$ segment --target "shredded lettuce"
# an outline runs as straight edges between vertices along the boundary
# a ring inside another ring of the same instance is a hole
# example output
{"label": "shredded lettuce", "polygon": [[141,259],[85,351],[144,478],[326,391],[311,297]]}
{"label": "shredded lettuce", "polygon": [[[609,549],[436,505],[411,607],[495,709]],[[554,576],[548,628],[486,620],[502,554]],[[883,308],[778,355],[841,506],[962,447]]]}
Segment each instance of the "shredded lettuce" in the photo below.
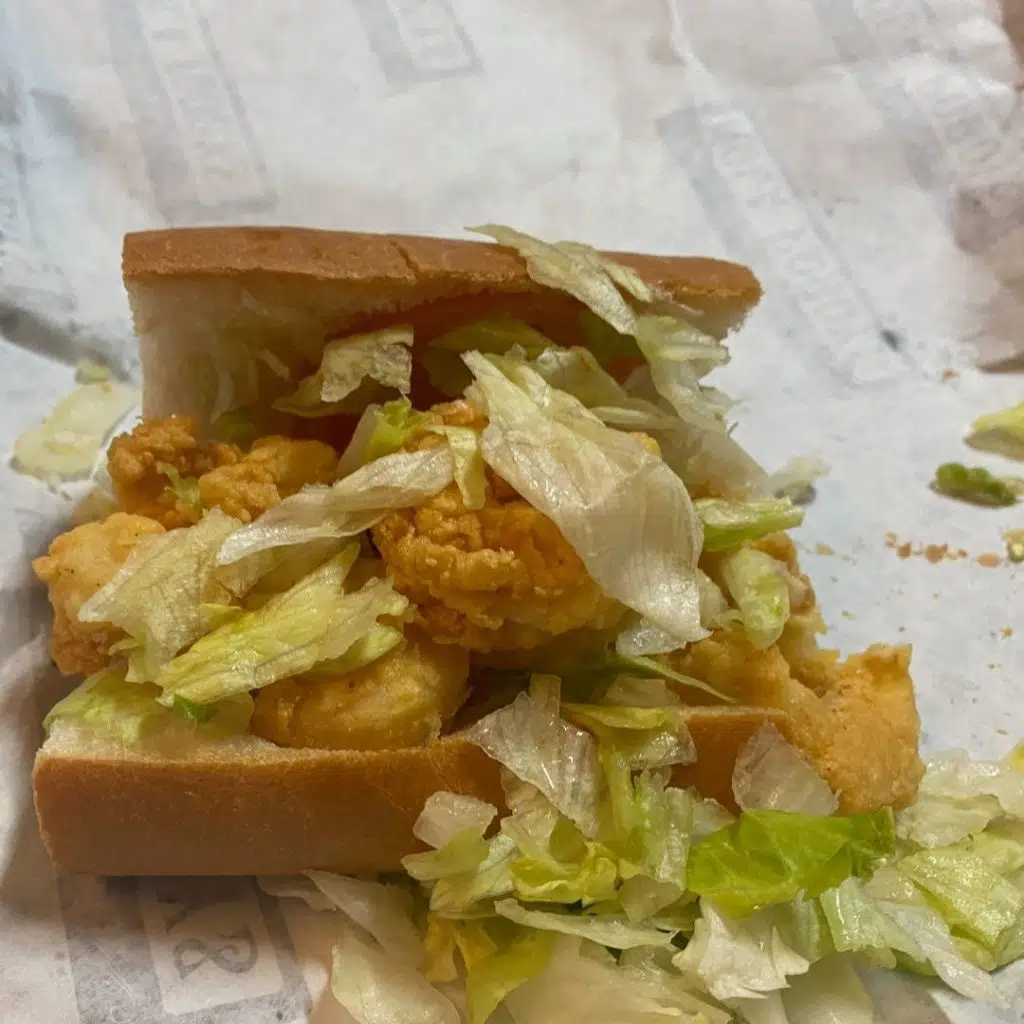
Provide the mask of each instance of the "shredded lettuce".
{"label": "shredded lettuce", "polygon": [[928,848],[950,845],[982,830],[1003,815],[1024,820],[1024,776],[1007,761],[972,761],[964,751],[953,751],[930,759],[915,803],[896,815],[897,834],[902,838]]}
{"label": "shredded lettuce", "polygon": [[765,993],[787,988],[789,976],[807,973],[810,962],[788,947],[782,940],[772,910],[756,912],[740,920],[729,917],[710,900],[704,899],[701,904],[703,913],[696,922],[693,937],[685,949],[672,960],[682,972],[698,976],[711,995],[721,1000],[757,998]]}
{"label": "shredded lettuce", "polygon": [[937,468],[932,486],[935,491],[944,495],[975,504],[986,506],[1008,506],[1016,503],[1018,499],[1018,491],[1008,481],[995,475],[983,467],[967,467],[960,463],[949,462],[941,465]]}
{"label": "shredded lettuce", "polygon": [[484,506],[486,498],[486,484],[485,465],[481,449],[481,436],[479,431],[468,427],[439,426],[429,428],[430,432],[439,434],[446,439],[452,455],[454,478],[465,506],[468,510],[477,510]]}
{"label": "shredded lettuce", "polygon": [[320,367],[314,374],[301,380],[293,393],[276,401],[273,408],[303,417],[318,417],[336,414],[341,410],[341,403],[368,378],[387,388],[393,388],[406,395],[411,387],[413,331],[410,327],[401,326],[335,340],[325,346]]}
{"label": "shredded lettuce", "polygon": [[390,956],[374,943],[362,937],[353,929],[346,929],[332,953],[331,988],[335,998],[357,1024],[403,1024],[410,1021],[419,1024],[460,1024],[460,1015],[453,1003],[412,967]]}
{"label": "shredded lettuce", "polygon": [[660,459],[647,451],[639,441],[604,426],[568,394],[552,389],[525,365],[516,372],[536,394],[534,398],[485,357],[471,352],[464,357],[486,402],[489,422],[483,433],[484,458],[493,469],[535,507],[554,521],[584,562],[592,578],[611,596],[646,616],[684,643],[707,635],[701,625],[696,563],[700,548],[700,527],[684,485]]}
{"label": "shredded lettuce", "polygon": [[434,881],[443,878],[474,873],[487,858],[489,848],[480,831],[471,827],[455,833],[440,848],[426,852],[407,855],[402,860],[402,865],[407,874],[418,881]]}
{"label": "shredded lettuce", "polygon": [[553,934],[541,931],[527,931],[502,948],[472,964],[467,971],[466,987],[468,1024],[484,1024],[509,993],[541,973],[550,959],[556,941]]}
{"label": "shredded lettuce", "polygon": [[999,454],[1024,461],[1024,401],[1016,406],[993,413],[981,416],[972,423],[966,443],[974,448]]}
{"label": "shredded lettuce", "polygon": [[756,649],[766,649],[778,640],[790,616],[790,601],[786,567],[782,563],[756,548],[743,547],[722,557],[720,569],[725,586],[740,612],[747,638]]}
{"label": "shredded lettuce", "polygon": [[555,808],[575,823],[588,837],[596,837],[599,829],[598,804],[601,782],[595,743],[590,735],[562,720],[556,711],[543,706],[528,694],[522,693],[510,704],[477,721],[464,735],[519,778],[540,790]]}
{"label": "shredded lettuce", "polygon": [[627,918],[610,915],[583,916],[564,912],[530,909],[513,900],[497,900],[494,909],[499,915],[518,924],[540,930],[582,937],[613,949],[628,949],[636,947],[670,947],[673,933],[633,924]]}
{"label": "shredded lettuce", "polygon": [[138,400],[138,393],[133,389],[117,383],[103,382],[82,385],[59,401],[42,423],[27,430],[15,440],[13,450],[13,466],[20,471],[43,480],[63,480],[86,476],[90,473],[105,439]]}
{"label": "shredded lettuce", "polygon": [[789,744],[772,723],[765,723],[747,742],[739,753],[734,767],[732,785],[737,804],[743,810],[770,810],[787,811],[815,816],[833,815],[838,807],[838,801],[826,782],[814,769],[802,754]]}
{"label": "shredded lettuce", "polygon": [[173,464],[157,463],[157,469],[167,477],[169,482],[168,487],[173,493],[179,504],[189,512],[193,522],[199,521],[204,510],[200,494],[198,478],[190,477],[183,477]]}
{"label": "shredded lettuce", "polygon": [[142,539],[109,582],[80,607],[79,617],[82,622],[109,622],[124,630],[131,639],[120,649],[128,651],[130,681],[153,681],[170,659],[204,632],[209,623],[202,606],[214,604],[230,604],[234,596],[216,563],[217,552],[226,539],[240,527],[239,521],[213,508],[196,525]]}
{"label": "shredded lettuce", "polygon": [[702,499],[694,502],[694,507],[704,526],[704,539],[703,550],[708,551],[719,551],[755,541],[771,534],[799,526],[803,519],[803,512],[786,499],[778,499],[755,502],[741,502],[716,499]]}
{"label": "shredded lettuce", "polygon": [[686,716],[681,708],[670,706],[660,708],[590,705],[567,703],[562,705],[562,712],[570,721],[594,735],[603,749],[623,758],[631,770],[636,770],[691,763],[696,759],[696,750],[686,725]]}
{"label": "shredded lettuce", "polygon": [[346,448],[340,457],[337,469],[337,479],[342,479],[368,463],[399,451],[421,427],[425,418],[425,414],[414,411],[408,398],[399,398],[381,405],[371,404],[363,411]]}
{"label": "shredded lettuce", "polygon": [[457,874],[442,876],[435,881],[430,891],[430,910],[441,916],[457,918],[478,916],[488,902],[511,894],[514,890],[514,882],[509,868],[516,849],[514,841],[506,835],[498,834],[487,841],[487,855],[476,869]]}
{"label": "shredded lettuce", "polygon": [[201,735],[213,739],[245,734],[254,708],[252,698],[246,693],[203,707],[201,714],[190,705],[175,704],[171,710],[157,702],[162,693],[156,685],[126,681],[124,669],[110,668],[90,676],[50,710],[44,720],[44,729],[49,733],[57,722],[79,725],[94,733],[112,738],[131,746],[162,735],[181,736],[183,725],[197,726]]}
{"label": "shredded lettuce", "polygon": [[867,877],[878,860],[896,850],[892,814],[887,808],[872,813],[828,818],[771,810],[745,811],[737,822],[703,839],[691,849],[687,872],[688,889],[713,901],[725,912],[738,917],[766,906],[790,901],[801,891],[814,896],[852,876]]}
{"label": "shredded lettuce", "polygon": [[778,470],[769,475],[764,483],[767,492],[777,498],[786,498],[796,504],[806,504],[813,499],[816,481],[828,475],[830,468],[829,464],[820,458],[808,457],[798,457],[791,460]]}
{"label": "shredded lettuce", "polygon": [[494,806],[470,796],[443,791],[430,795],[413,828],[414,835],[422,842],[436,849],[440,849],[456,835],[468,830],[473,830],[482,837],[498,813]]}
{"label": "shredded lettuce", "polygon": [[256,611],[247,612],[201,638],[188,651],[169,662],[157,675],[156,682],[164,692],[161,701],[172,704],[175,694],[201,704],[269,685],[276,680],[305,673],[320,662],[340,657],[376,626],[379,615],[401,616],[408,601],[396,593],[387,581],[372,580],[355,593],[346,593],[342,585],[359,549],[354,543],[286,592],[276,596]]}
{"label": "shredded lettuce", "polygon": [[218,564],[227,565],[265,550],[331,538],[335,539],[354,536],[373,526],[391,510],[417,505],[445,488],[454,478],[453,457],[447,445],[416,452],[401,452],[376,459],[330,486],[311,486],[273,506],[253,523],[241,529],[222,546],[218,555]]}

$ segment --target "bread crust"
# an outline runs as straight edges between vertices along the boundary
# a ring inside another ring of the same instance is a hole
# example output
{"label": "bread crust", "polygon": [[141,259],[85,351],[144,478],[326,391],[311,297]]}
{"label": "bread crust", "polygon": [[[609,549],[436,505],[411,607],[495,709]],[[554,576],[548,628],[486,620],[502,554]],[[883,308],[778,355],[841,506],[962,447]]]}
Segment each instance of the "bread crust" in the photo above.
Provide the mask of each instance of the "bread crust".
{"label": "bread crust", "polygon": [[[110,744],[101,748],[49,742],[37,755],[33,777],[36,810],[44,843],[54,863],[67,871],[101,875],[288,874],[317,868],[351,874],[400,871],[402,857],[421,848],[411,830],[428,796],[439,789],[469,794],[501,807],[502,797],[498,766],[478,748],[458,737],[449,737],[429,747],[394,751],[359,752],[282,749],[254,738],[240,748],[210,746],[188,758],[147,754]],[[697,750],[697,762],[677,770],[676,780],[732,807],[731,773],[739,749],[765,720],[786,731],[786,716],[781,711],[717,707],[690,709],[687,722]]]}
{"label": "bread crust", "polygon": [[[124,240],[122,268],[125,284],[171,278],[260,274],[294,276],[349,285],[389,288],[401,283],[429,294],[436,285],[468,295],[484,291],[541,293],[547,291],[529,279],[523,259],[510,249],[484,242],[391,234],[377,234],[280,227],[198,227],[128,233]],[[700,299],[752,307],[761,297],[761,285],[749,268],[728,261],[692,256],[668,256],[610,252],[609,256],[635,269],[647,282],[659,286],[680,302]]]}

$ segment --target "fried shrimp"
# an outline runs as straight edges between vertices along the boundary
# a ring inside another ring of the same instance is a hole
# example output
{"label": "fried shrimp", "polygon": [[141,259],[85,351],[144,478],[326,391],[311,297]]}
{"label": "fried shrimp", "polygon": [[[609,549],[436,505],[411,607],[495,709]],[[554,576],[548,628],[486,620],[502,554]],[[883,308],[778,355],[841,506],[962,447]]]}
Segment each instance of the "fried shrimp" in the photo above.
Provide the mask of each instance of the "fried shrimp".
{"label": "fried shrimp", "polygon": [[[918,754],[919,723],[909,671],[909,648],[877,645],[842,662],[832,651],[819,651],[813,660],[807,647],[802,648],[802,670],[815,685],[804,685],[779,645],[756,651],[745,637],[741,626],[735,623],[687,649],[659,657],[675,670],[707,682],[742,705],[780,709],[788,714],[787,738],[807,755],[837,795],[842,813],[855,813],[885,806],[903,807],[913,801],[924,770]],[[698,691],[688,690],[682,695],[689,703],[703,703],[705,699]]]}
{"label": "fried shrimp", "polygon": [[110,624],[80,622],[77,615],[81,606],[109,581],[141,539],[165,532],[159,522],[137,515],[116,513],[101,521],[83,524],[57,537],[51,545],[47,554],[34,560],[33,568],[39,579],[48,584],[50,601],[54,612],[54,623],[50,641],[52,657],[58,668],[65,675],[96,672],[109,664],[109,647],[125,635]]}
{"label": "fried shrimp", "polygon": [[469,667],[468,653],[458,648],[434,644],[424,638],[410,635],[404,644],[347,677],[337,679],[299,678],[283,680],[258,692],[251,731],[281,746],[360,750],[396,749],[422,745],[436,740],[445,724],[449,722],[466,698]]}
{"label": "fried shrimp", "polygon": [[[529,650],[576,629],[603,630],[617,623],[624,608],[602,592],[554,522],[528,504],[503,479],[487,469],[484,507],[469,511],[454,484],[420,506],[390,513],[373,529],[373,539],[397,588],[414,602],[416,622],[437,642],[458,645],[475,652]],[[425,418],[424,429],[408,445],[412,450],[445,442],[425,428],[440,425],[481,428],[487,421],[471,403],[463,400],[433,407]]]}
{"label": "fried shrimp", "polygon": [[554,523],[508,489],[502,490],[489,475],[485,506],[477,511],[467,510],[455,484],[417,508],[393,512],[373,529],[373,539],[397,588],[414,602],[417,621],[434,640],[480,652],[533,648],[580,626],[602,630],[619,619],[623,608],[600,589]]}
{"label": "fried shrimp", "polygon": [[187,480],[194,480],[222,466],[235,465],[243,456],[238,446],[217,442],[199,442],[194,421],[187,417],[173,416],[161,420],[149,420],[139,424],[129,433],[116,437],[111,444],[108,457],[108,468],[118,505],[123,511],[157,520],[167,529],[190,525],[198,520],[199,512],[194,503],[183,500],[171,485],[170,470]]}
{"label": "fried shrimp", "polygon": [[250,522],[269,508],[308,485],[333,482],[338,461],[336,452],[328,445],[318,441],[297,441],[275,435],[262,438],[253,443],[252,449],[238,461],[215,468],[198,479],[199,494],[203,507],[216,507],[243,522]]}

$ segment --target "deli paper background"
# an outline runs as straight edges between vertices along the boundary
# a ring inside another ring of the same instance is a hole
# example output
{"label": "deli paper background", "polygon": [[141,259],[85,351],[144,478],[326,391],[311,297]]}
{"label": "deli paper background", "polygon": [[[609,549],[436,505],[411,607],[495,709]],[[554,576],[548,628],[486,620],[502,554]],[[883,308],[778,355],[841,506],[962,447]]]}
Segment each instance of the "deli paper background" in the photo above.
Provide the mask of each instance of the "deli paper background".
{"label": "deli paper background", "polygon": [[[123,231],[169,224],[253,222],[449,234],[484,220],[611,247],[724,256],[750,263],[765,283],[766,299],[734,346],[720,383],[740,399],[740,436],[770,468],[797,454],[821,455],[834,465],[799,537],[837,643],[849,651],[875,641],[912,641],[926,747],[968,746],[976,755],[1001,755],[1023,734],[1021,567],[983,568],[976,556],[1002,552],[1001,531],[1024,523],[1021,512],[973,509],[935,497],[926,486],[937,463],[967,456],[959,439],[972,417],[1024,398],[1024,275],[1024,5],[1014,0],[546,0],[309,0],[289,4],[255,0],[1,0],[0,29],[0,446],[4,452],[71,386],[74,361],[89,354],[131,376],[137,367],[118,270]],[[27,566],[68,519],[69,501],[4,466],[0,470],[0,995],[4,1022],[207,1024],[343,1021],[323,991],[332,920],[261,895],[248,879],[112,881],[54,876],[35,829],[28,778],[44,712],[68,687],[48,665],[46,599]],[[1002,1015],[940,995],[941,1011],[922,985],[890,977],[874,983],[892,1022],[1020,1021],[1024,970],[1000,980],[1016,1009]],[[958,562],[898,557],[885,535],[920,546],[945,543],[970,553]]]}

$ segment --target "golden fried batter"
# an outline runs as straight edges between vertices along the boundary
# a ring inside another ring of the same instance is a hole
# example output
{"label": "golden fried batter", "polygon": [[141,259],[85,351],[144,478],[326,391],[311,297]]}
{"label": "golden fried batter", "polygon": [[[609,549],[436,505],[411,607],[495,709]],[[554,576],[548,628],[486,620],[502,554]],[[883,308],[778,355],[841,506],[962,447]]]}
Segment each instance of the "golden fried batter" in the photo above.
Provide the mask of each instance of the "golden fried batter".
{"label": "golden fried batter", "polygon": [[[923,769],[918,753],[919,723],[909,670],[909,648],[877,645],[840,663],[837,653],[801,647],[802,670],[816,685],[813,689],[802,682],[784,656],[779,644],[761,652],[751,646],[739,624],[733,624],[685,650],[661,657],[675,670],[705,681],[742,704],[781,709],[789,714],[787,738],[808,755],[838,796],[842,813],[855,813],[885,806],[903,807],[914,800]],[[692,689],[679,692],[691,704],[710,700]]]}
{"label": "golden fried batter", "polygon": [[96,672],[108,663],[110,646],[125,635],[111,624],[79,622],[78,615],[79,608],[111,579],[141,538],[165,532],[159,522],[137,515],[116,513],[101,521],[83,524],[57,537],[52,543],[47,554],[34,560],[33,568],[37,576],[49,586],[49,596],[54,612],[54,622],[50,642],[52,657],[58,668],[65,675]]}
{"label": "golden fried batter", "polygon": [[216,507],[243,522],[250,522],[272,506],[310,484],[327,484],[334,480],[338,455],[330,446],[318,441],[296,441],[276,435],[262,438],[253,443],[252,450],[238,461],[212,470],[199,478],[199,494],[204,508]]}
{"label": "golden fried batter", "polygon": [[373,529],[373,539],[397,588],[415,604],[416,621],[437,641],[480,651],[532,648],[577,627],[606,628],[621,616],[623,607],[603,593],[554,523],[520,498],[500,494],[489,477],[485,507],[467,511],[455,484],[417,508],[400,510],[390,514]]}
{"label": "golden fried batter", "polygon": [[112,441],[108,456],[108,468],[119,507],[125,511],[157,520],[168,529],[190,525],[197,521],[198,509],[179,498],[171,488],[166,470],[169,466],[184,478],[198,478],[218,467],[236,464],[243,455],[237,446],[216,442],[197,441],[195,422],[188,417],[172,416],[166,419],[144,421],[127,434],[118,436]]}
{"label": "golden fried batter", "polygon": [[361,750],[396,749],[432,743],[466,698],[469,661],[467,652],[456,647],[436,645],[420,637],[408,636],[405,644],[345,678],[329,680],[295,678],[276,683],[258,692],[251,731],[282,746]]}

